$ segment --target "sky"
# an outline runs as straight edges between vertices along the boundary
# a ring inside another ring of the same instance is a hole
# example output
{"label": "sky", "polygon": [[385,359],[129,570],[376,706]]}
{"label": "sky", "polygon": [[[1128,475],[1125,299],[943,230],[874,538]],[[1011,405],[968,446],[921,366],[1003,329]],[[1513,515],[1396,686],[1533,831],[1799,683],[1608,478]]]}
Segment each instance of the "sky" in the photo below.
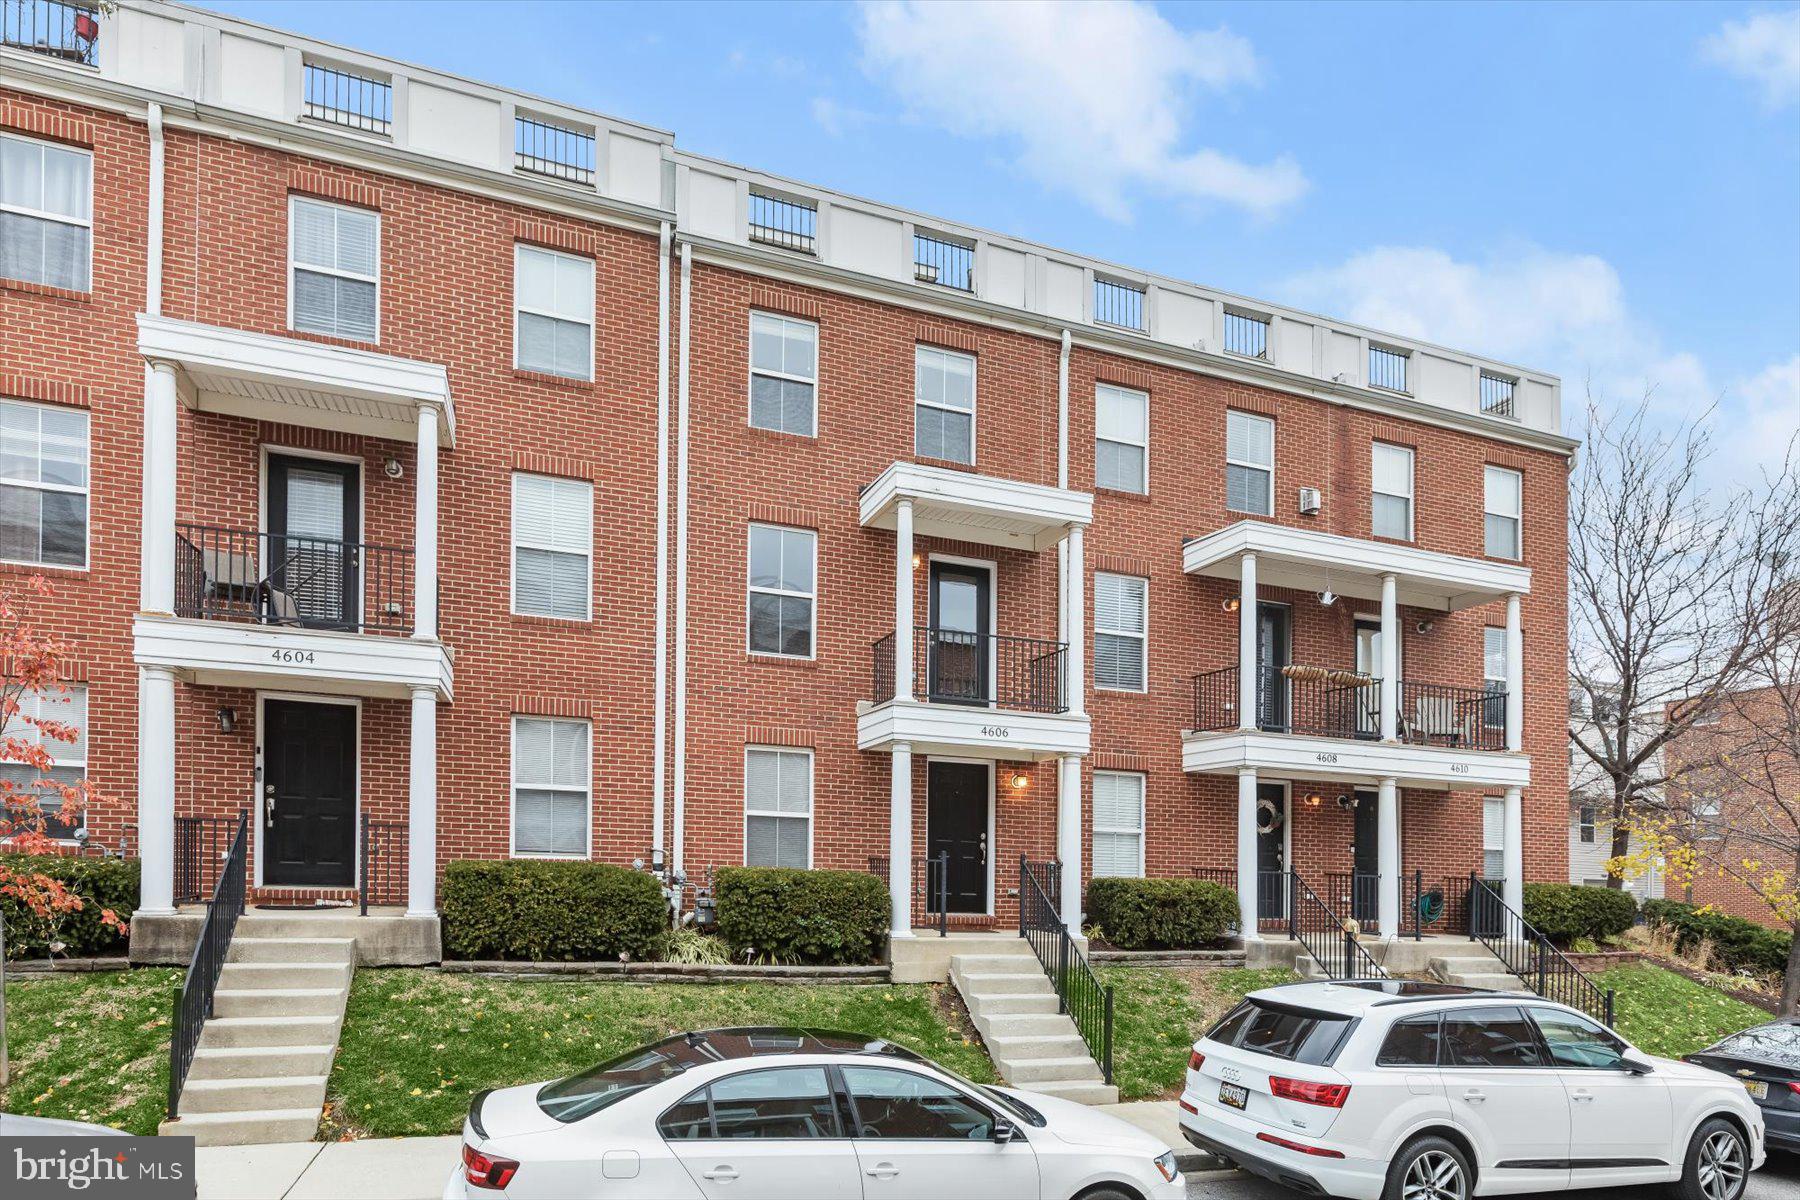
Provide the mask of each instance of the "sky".
{"label": "sky", "polygon": [[1672,422],[1716,403],[1714,438],[1726,474],[1773,463],[1800,425],[1800,7],[1792,3],[1410,4],[939,3],[775,4],[434,3],[393,0],[210,0],[209,8],[672,130],[680,148],[1125,264],[1446,344],[1563,376],[1566,424],[1577,434],[1585,391],[1618,405],[1654,388],[1654,405]]}

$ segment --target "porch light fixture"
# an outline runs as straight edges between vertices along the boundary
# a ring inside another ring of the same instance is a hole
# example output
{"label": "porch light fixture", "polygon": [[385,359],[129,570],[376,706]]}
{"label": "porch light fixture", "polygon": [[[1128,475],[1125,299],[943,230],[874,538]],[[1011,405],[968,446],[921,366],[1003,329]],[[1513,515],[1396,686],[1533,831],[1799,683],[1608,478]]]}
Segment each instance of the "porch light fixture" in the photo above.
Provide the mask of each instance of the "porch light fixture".
{"label": "porch light fixture", "polygon": [[1324,797],[1317,791],[1308,793],[1305,797],[1305,801],[1309,806],[1316,807],[1321,806]]}
{"label": "porch light fixture", "polygon": [[915,571],[923,565],[923,555],[916,553],[912,557],[912,566]]}
{"label": "porch light fixture", "polygon": [[1241,602],[1239,597],[1233,596],[1223,601],[1221,606],[1223,611],[1229,613],[1239,611]]}
{"label": "porch light fixture", "polygon": [[215,711],[219,732],[230,735],[235,729],[235,710],[228,706],[222,706]]}
{"label": "porch light fixture", "polygon": [[1030,778],[1026,772],[1014,772],[1010,777],[1009,781],[1011,788],[1015,791],[1023,791],[1029,788]]}
{"label": "porch light fixture", "polygon": [[1329,607],[1333,605],[1338,598],[1337,594],[1328,587],[1319,596],[1319,601],[1322,606]]}

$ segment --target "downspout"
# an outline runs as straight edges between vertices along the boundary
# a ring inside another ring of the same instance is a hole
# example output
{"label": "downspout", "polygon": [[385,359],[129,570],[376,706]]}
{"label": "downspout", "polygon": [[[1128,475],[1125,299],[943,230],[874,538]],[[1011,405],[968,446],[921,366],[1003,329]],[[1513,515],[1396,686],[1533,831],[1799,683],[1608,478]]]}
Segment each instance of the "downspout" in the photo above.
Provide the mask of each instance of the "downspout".
{"label": "downspout", "polygon": [[685,816],[687,661],[688,622],[687,595],[689,488],[689,381],[691,282],[691,246],[684,242],[681,247],[681,283],[679,321],[678,375],[676,545],[675,686],[674,706],[673,868],[678,874],[685,870]]}
{"label": "downspout", "polygon": [[[1071,332],[1065,328],[1061,334],[1058,370],[1058,488],[1068,488],[1069,461],[1069,368],[1072,340]],[[1068,556],[1066,542],[1060,540],[1057,545],[1058,597],[1058,640],[1065,644],[1069,641],[1068,610],[1060,599],[1068,594],[1067,585]]]}
{"label": "downspout", "polygon": [[[152,316],[160,315],[163,288],[165,199],[165,153],[162,105],[152,102],[147,107],[147,121],[149,136],[149,169],[146,226],[146,291],[144,312]],[[155,551],[155,539],[140,536],[140,609],[145,607],[144,581],[150,578],[155,568],[150,557]],[[148,402],[154,369],[146,361],[143,366],[145,404],[143,408],[145,446],[152,444],[151,407]]]}
{"label": "downspout", "polygon": [[654,799],[651,868],[659,873],[668,866],[661,860],[665,851],[667,716],[669,522],[669,328],[671,224],[664,220],[660,228],[658,291],[658,330],[656,560],[654,645],[653,788]]}

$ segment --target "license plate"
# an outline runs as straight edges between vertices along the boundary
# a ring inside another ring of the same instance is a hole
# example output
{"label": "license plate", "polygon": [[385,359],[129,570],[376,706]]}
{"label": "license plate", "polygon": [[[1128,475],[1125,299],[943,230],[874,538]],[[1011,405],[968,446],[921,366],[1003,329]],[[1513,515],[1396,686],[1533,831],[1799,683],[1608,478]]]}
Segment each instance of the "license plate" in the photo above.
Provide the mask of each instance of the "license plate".
{"label": "license plate", "polygon": [[1766,1100],[1768,1095],[1768,1082],[1757,1080],[1744,1080],[1744,1086],[1749,1095],[1756,1100]]}
{"label": "license plate", "polygon": [[1248,1088],[1238,1085],[1225,1083],[1220,1086],[1219,1099],[1221,1104],[1241,1110],[1247,1109],[1248,1094]]}

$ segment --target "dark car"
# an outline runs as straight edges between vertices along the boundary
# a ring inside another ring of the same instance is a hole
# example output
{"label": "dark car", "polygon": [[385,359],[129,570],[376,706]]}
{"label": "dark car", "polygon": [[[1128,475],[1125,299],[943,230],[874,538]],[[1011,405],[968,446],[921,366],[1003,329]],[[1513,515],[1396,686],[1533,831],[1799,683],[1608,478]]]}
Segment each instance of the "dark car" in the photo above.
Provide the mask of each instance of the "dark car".
{"label": "dark car", "polygon": [[1766,1144],[1769,1149],[1800,1152],[1800,1018],[1789,1018],[1754,1027],[1727,1037],[1712,1046],[1688,1056],[1687,1061],[1704,1066],[1739,1079],[1762,1110],[1766,1125]]}

